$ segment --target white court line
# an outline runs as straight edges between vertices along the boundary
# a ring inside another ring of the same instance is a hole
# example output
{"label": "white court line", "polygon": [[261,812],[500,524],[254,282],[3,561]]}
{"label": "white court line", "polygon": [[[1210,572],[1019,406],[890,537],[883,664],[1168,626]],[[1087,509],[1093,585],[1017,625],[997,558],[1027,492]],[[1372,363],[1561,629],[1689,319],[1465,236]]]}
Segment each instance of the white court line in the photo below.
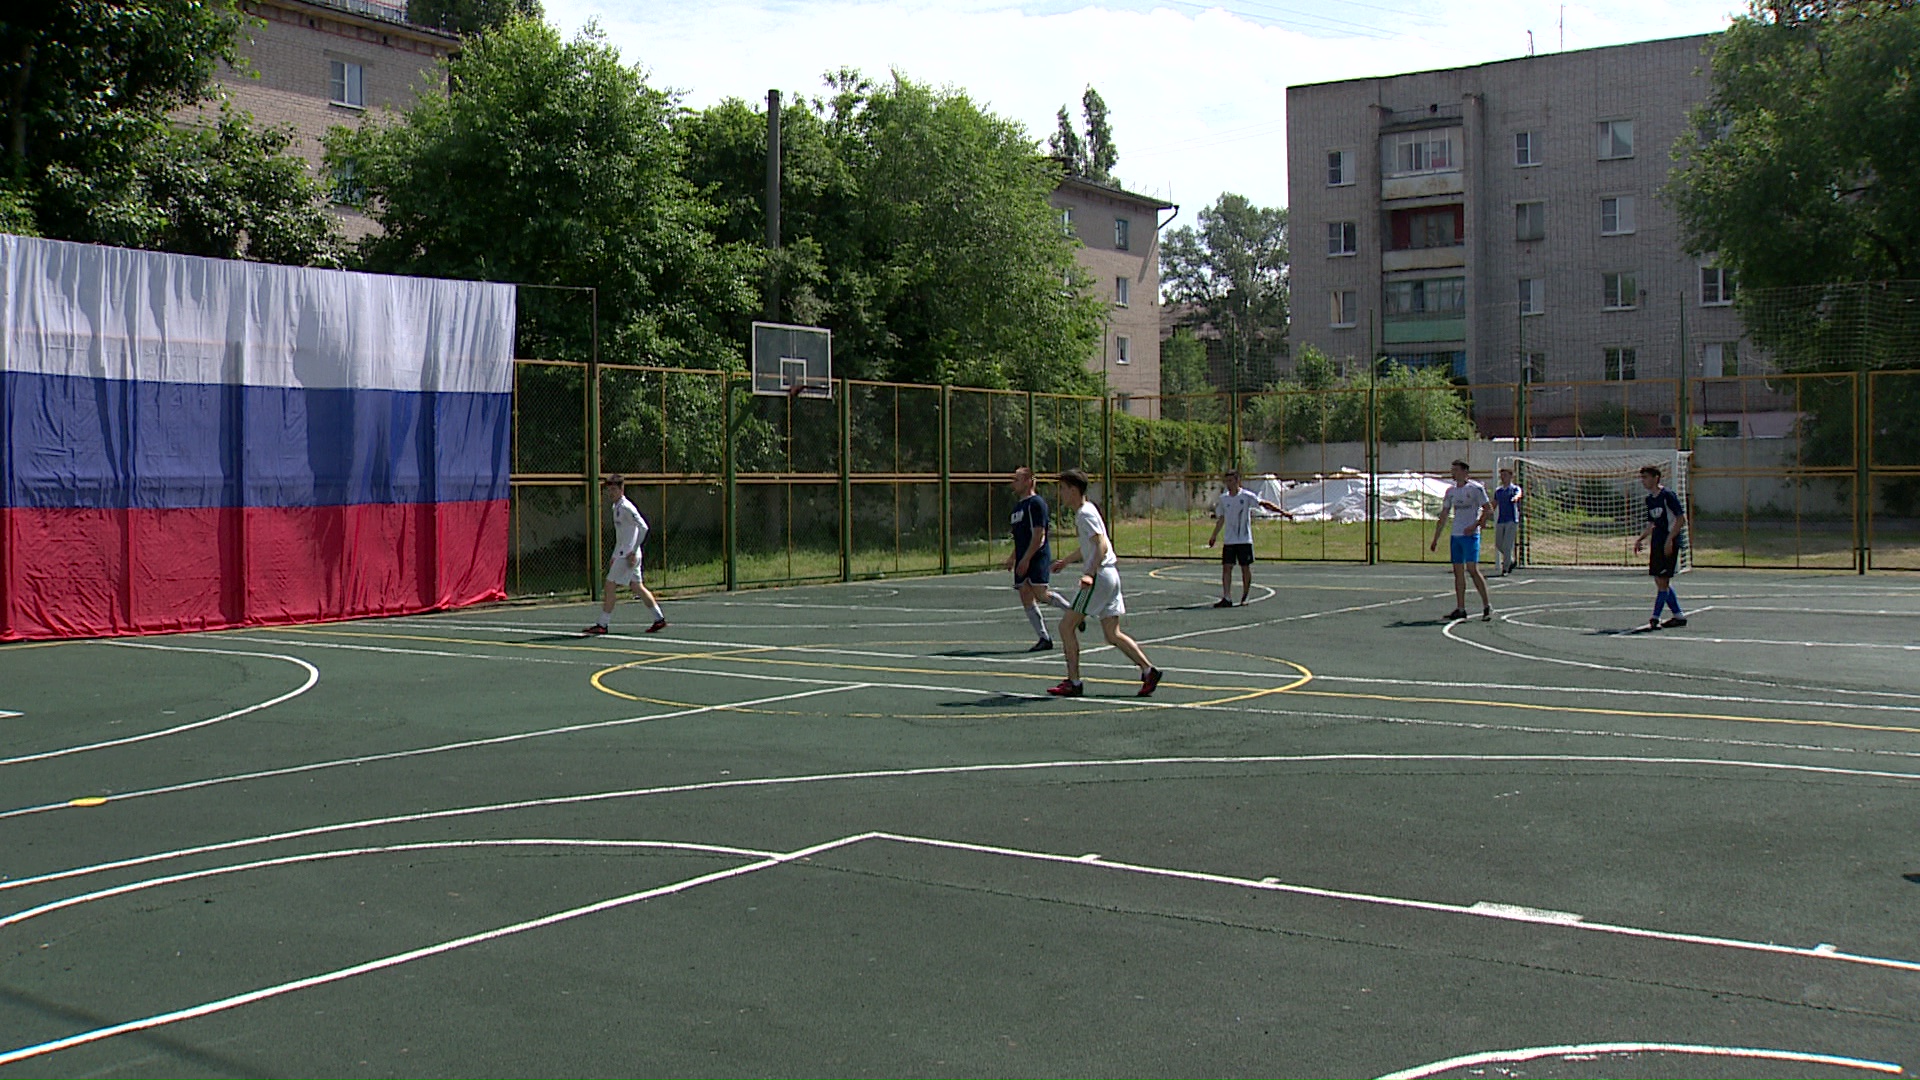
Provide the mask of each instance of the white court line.
{"label": "white court line", "polygon": [[271,707],[301,695],[317,683],[320,677],[317,667],[304,660],[285,655],[215,648],[189,647],[125,641],[109,641],[100,643],[114,646],[184,652],[195,652],[282,660],[303,667],[309,673],[306,681],[296,689],[268,700],[210,718],[133,736],[0,759],[0,766],[27,763],[156,739],[216,724]]}
{"label": "white court line", "polygon": [[[1920,644],[1902,644],[1867,642],[1841,642],[1821,640],[1790,640],[1747,638],[1727,638],[1707,636],[1691,631],[1675,631],[1670,637],[1675,641],[1722,644],[1763,645],[1800,648],[1844,648],[1873,650],[1920,651]],[[1591,633],[1591,628],[1532,622],[1514,616],[1536,612],[1502,613],[1502,621],[1532,629],[1570,633]],[[1690,609],[1690,617],[1712,610],[1743,610],[1723,605],[1707,605]],[[1620,637],[1638,635],[1645,632],[1643,626],[1614,632],[1611,636]],[[1585,607],[1582,612],[1600,612],[1644,610],[1644,608],[1601,608]],[[1553,607],[1536,609],[1541,612],[1557,610]],[[1913,617],[1913,613],[1903,613],[1904,617]],[[1670,635],[1662,634],[1663,642]]]}
{"label": "white court line", "polygon": [[[1920,705],[1837,702],[1810,699],[1774,698],[1724,694],[1702,694],[1646,689],[1626,689],[1584,686],[1552,686],[1508,682],[1496,683],[1384,678],[1332,675],[1316,672],[1312,683],[1331,683],[1450,689],[1650,698],[1753,704],[1814,707],[1827,709],[1902,712],[1920,712]],[[1181,668],[1182,674],[1197,670]],[[1106,665],[1116,667],[1132,665]]]}
{"label": "white court line", "polygon": [[856,836],[772,856],[746,864],[463,937],[170,1012],[150,1016],[0,1053],[0,1066],[121,1035],[217,1013],[302,990],[336,982],[477,944],[553,925],[762,870],[863,839]]}
{"label": "white court line", "polygon": [[[321,641],[310,639],[282,639],[254,636],[243,633],[233,635],[233,640],[266,644],[442,658],[471,659],[494,661],[505,659],[535,663],[567,665],[591,665],[599,662],[594,660],[541,657],[533,657],[517,654],[482,653],[379,646]],[[488,647],[492,643],[474,642],[477,646]]]}
{"label": "white court line", "polygon": [[459,850],[490,847],[597,848],[682,851],[750,858],[776,858],[776,852],[727,846],[685,842],[562,838],[526,838],[522,839],[490,839],[422,842],[328,850],[211,868],[131,882],[93,892],[66,897],[0,917],[0,928],[19,924],[39,916],[101,900],[180,883],[258,870],[368,855],[441,850]]}
{"label": "white court line", "polygon": [[15,718],[24,715],[24,713],[16,711],[0,710],[0,719]]}
{"label": "white court line", "polygon": [[[876,839],[930,848],[1120,871],[1126,873],[1340,901],[1543,925],[1561,929],[1906,971],[1920,971],[1920,962],[1842,952],[1830,946],[1808,948],[1581,921],[1557,911],[1545,919],[1527,908],[1482,903],[1469,906],[1283,883],[1271,878],[1255,879],[1108,860],[1097,853],[1068,855],[877,831],[851,835],[787,852],[761,855],[756,861],[639,892],[605,900],[182,1009],[112,1025],[0,1053],[1,1066],[117,1036],[216,1013],[509,936],[741,876]],[[211,875],[212,871],[196,875],[178,875],[175,880]],[[1419,1075],[1444,1069],[1425,1065]],[[70,897],[60,907],[85,901]],[[229,867],[216,872],[238,872],[243,867]]]}
{"label": "white court line", "polygon": [[[867,683],[847,683],[789,694],[746,701],[694,707],[672,712],[593,722],[411,749],[345,758],[187,782],[108,796],[110,803],[155,795],[173,793],[232,783],[458,750],[511,743],[528,739],[671,719],[711,712],[742,708],[867,687]],[[67,808],[69,803],[61,802],[0,811],[0,820]],[[0,889],[8,886],[0,879]]]}
{"label": "white court line", "polygon": [[1406,909],[1550,926],[1571,930],[1820,960],[1833,960],[1864,966],[1920,973],[1920,961],[1843,952],[1830,947],[1800,947],[1707,935],[1663,931],[1613,924],[1587,922],[1574,914],[1483,902],[1466,905],[1290,884],[1269,879],[1258,879],[1113,861],[1094,855],[1075,856],[880,832],[874,837],[911,844],[1062,864],[1092,866],[1148,876],[1229,885],[1244,888]]}
{"label": "white court line", "polygon": [[1524,1048],[1471,1054],[1439,1061],[1384,1075],[1378,1080],[1418,1080],[1439,1073],[1491,1064],[1531,1061],[1543,1057],[1583,1055],[1651,1053],[1727,1057],[1829,1065],[1898,1074],[1904,1071],[1900,1064],[1814,1053],[1769,1049],[1686,1044],[1615,1042]]}
{"label": "white court line", "polygon": [[301,838],[387,826],[519,810],[578,805],[663,795],[884,779],[1001,774],[1077,769],[1209,765],[1396,764],[1412,763],[1649,765],[1698,767],[1709,769],[1770,771],[1920,782],[1920,773],[1761,761],[1620,755],[1335,753],[1298,755],[1178,756],[1147,758],[996,763],[871,770],[723,780],[538,798],[378,817],[258,835],[137,856],[10,880],[0,878],[0,892],[108,871]]}

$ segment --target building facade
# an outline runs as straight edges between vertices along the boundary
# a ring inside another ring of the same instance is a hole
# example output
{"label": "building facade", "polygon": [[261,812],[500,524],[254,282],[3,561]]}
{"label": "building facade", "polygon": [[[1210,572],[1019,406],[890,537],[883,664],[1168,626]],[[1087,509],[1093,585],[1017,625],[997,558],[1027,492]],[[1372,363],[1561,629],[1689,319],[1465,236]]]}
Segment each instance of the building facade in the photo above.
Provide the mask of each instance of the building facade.
{"label": "building facade", "polygon": [[1158,268],[1160,213],[1175,206],[1159,199],[1068,176],[1063,179],[1050,200],[1061,215],[1064,228],[1081,242],[1076,258],[1093,279],[1093,292],[1107,304],[1108,316],[1100,352],[1088,360],[1090,368],[1103,374],[1120,410],[1143,417],[1158,418],[1161,326]]}
{"label": "building facade", "polygon": [[[405,4],[368,0],[243,0],[241,7],[250,20],[239,32],[235,47],[251,71],[222,66],[217,79],[235,107],[250,112],[260,125],[293,127],[296,136],[290,150],[307,160],[318,174],[323,167],[322,136],[333,126],[355,127],[373,110],[401,110],[413,104],[421,88],[440,76],[436,66],[459,47],[458,36],[406,22]],[[350,239],[375,230],[372,220],[345,206],[335,208]]]}
{"label": "building facade", "polygon": [[[1709,91],[1706,69],[1715,35],[1702,35],[1517,59],[1461,68],[1293,87],[1288,90],[1289,187],[1293,241],[1291,340],[1339,358],[1387,357],[1410,366],[1440,366],[1461,382],[1484,385],[1524,382],[1608,382],[1738,373],[1747,356],[1727,274],[1682,250],[1676,217],[1657,196],[1669,173],[1672,149]],[[1536,434],[1552,429],[1553,399],[1543,394],[1529,417]],[[1491,406],[1481,427],[1498,434],[1501,410]]]}

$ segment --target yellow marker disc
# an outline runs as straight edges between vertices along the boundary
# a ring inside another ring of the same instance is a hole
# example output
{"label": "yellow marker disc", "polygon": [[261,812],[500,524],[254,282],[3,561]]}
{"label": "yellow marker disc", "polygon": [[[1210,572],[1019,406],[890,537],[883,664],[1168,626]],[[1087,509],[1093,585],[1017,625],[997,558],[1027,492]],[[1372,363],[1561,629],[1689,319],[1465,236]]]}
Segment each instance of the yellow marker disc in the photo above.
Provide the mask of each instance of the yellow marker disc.
{"label": "yellow marker disc", "polygon": [[70,800],[68,805],[74,807],[93,807],[103,805],[109,801],[104,797],[81,797]]}

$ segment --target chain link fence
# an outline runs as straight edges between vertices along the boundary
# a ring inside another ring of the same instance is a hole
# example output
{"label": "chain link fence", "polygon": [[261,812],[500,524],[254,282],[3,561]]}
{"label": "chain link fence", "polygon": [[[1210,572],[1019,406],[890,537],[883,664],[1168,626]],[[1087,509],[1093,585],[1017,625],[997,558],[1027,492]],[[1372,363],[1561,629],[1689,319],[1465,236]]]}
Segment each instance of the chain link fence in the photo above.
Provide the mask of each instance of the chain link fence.
{"label": "chain link fence", "polygon": [[623,472],[632,499],[652,524],[645,551],[649,583],[667,592],[996,569],[1009,553],[1010,473],[1030,463],[1043,482],[1070,466],[1086,470],[1121,555],[1171,559],[1208,558],[1223,470],[1238,467],[1247,486],[1294,509],[1295,520],[1263,519],[1255,529],[1261,561],[1444,562],[1429,546],[1441,482],[1457,457],[1490,481],[1497,457],[1525,449],[1689,448],[1696,566],[1920,569],[1920,370],[1464,386],[1361,386],[1125,399],[839,380],[831,397],[753,395],[744,375],[602,364],[520,361],[515,374],[510,594],[519,596],[591,594],[612,536],[593,476]]}

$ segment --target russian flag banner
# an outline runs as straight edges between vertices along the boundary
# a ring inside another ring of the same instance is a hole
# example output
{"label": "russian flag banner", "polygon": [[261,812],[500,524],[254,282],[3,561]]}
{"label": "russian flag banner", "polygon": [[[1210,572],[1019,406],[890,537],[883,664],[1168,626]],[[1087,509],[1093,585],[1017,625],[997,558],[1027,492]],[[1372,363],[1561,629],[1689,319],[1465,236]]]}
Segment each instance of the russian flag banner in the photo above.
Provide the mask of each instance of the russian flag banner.
{"label": "russian flag banner", "polygon": [[96,636],[290,623],[417,612],[503,598],[507,562],[515,295],[513,286],[282,267],[0,236],[0,640]]}

